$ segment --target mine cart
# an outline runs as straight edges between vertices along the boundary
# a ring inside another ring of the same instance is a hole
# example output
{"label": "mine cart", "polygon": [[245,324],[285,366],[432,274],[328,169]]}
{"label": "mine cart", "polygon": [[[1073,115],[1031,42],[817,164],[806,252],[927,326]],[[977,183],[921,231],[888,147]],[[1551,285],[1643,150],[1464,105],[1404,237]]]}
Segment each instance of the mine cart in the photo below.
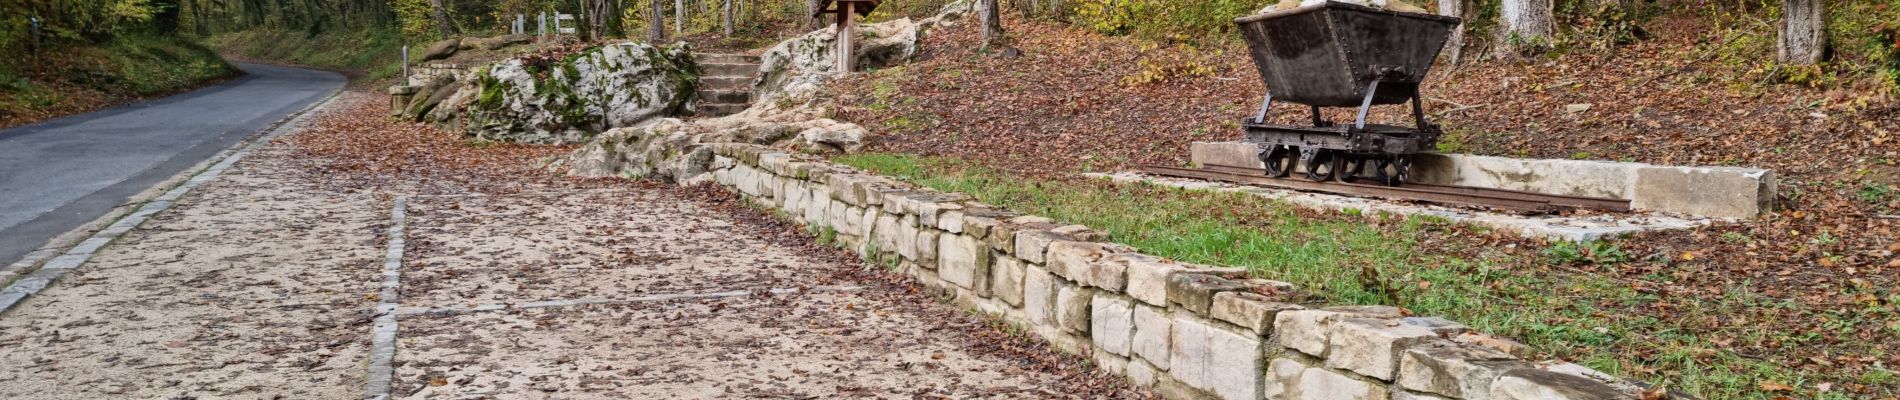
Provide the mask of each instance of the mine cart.
{"label": "mine cart", "polygon": [[[1302,165],[1308,178],[1319,181],[1350,180],[1368,175],[1390,186],[1403,182],[1410,166],[1409,155],[1432,149],[1442,131],[1426,120],[1419,92],[1420,85],[1450,34],[1461,22],[1457,18],[1427,14],[1400,12],[1339,2],[1328,2],[1235,19],[1268,91],[1258,114],[1244,121],[1248,141],[1263,145],[1260,156],[1270,176],[1285,177]],[[1266,124],[1265,117],[1274,100],[1303,104],[1311,108],[1311,126]],[[1412,127],[1371,124],[1365,122],[1371,106],[1401,104],[1410,101],[1416,125]],[[1356,118],[1344,126],[1324,119],[1320,107],[1358,107]]]}

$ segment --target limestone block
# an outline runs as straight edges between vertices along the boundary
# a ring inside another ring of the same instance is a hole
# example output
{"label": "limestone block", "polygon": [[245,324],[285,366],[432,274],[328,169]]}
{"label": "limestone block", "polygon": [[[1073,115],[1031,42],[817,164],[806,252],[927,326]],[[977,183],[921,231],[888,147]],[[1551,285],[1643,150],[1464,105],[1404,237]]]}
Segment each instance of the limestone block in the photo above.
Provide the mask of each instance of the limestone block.
{"label": "limestone block", "polygon": [[[1040,234],[1036,231],[1018,232],[1019,238],[1023,238],[1025,234],[1035,236],[1035,239],[1019,239],[1017,242],[1018,256],[1038,253],[1032,246],[1042,246],[1046,251],[1039,252],[1045,257],[1044,264],[1052,273],[1086,286],[1099,287],[1091,281],[1093,265],[1102,260],[1112,252],[1108,244],[1062,240],[1058,239],[1050,242],[1039,242],[1044,238],[1052,238],[1056,236]],[[1119,287],[1111,289],[1120,291]]]}
{"label": "limestone block", "polygon": [[1059,283],[1056,301],[1056,314],[1058,326],[1066,332],[1084,335],[1088,335],[1091,322],[1090,306],[1093,301],[1093,294],[1094,290],[1076,285],[1064,283]]}
{"label": "limestone block", "polygon": [[[905,259],[914,261],[918,259],[917,243],[918,231],[916,217],[911,215],[904,215],[897,223],[896,228],[896,233],[893,238],[896,246],[894,250]],[[927,245],[937,245],[937,242],[932,242]]]}
{"label": "limestone block", "polygon": [[762,153],[759,157],[759,161],[758,165],[765,171],[773,175],[784,176],[791,175],[789,168],[792,157],[790,154],[781,152],[770,152],[768,153]]}
{"label": "limestone block", "polygon": [[938,253],[940,244],[939,231],[932,229],[918,229],[917,235],[913,242],[916,243],[917,258],[915,261],[922,267],[928,269],[936,269],[938,258]]}
{"label": "limestone block", "polygon": [[1447,398],[1428,394],[1416,393],[1403,390],[1399,390],[1391,393],[1391,400],[1452,400]]}
{"label": "limestone block", "polygon": [[876,224],[872,235],[873,243],[879,253],[888,253],[895,254],[898,246],[898,237],[900,233],[898,226],[900,220],[896,215],[885,213],[876,217]]}
{"label": "limestone block", "polygon": [[1109,238],[1105,232],[1097,231],[1091,229],[1083,225],[1068,225],[1058,227],[1050,230],[1051,232],[1058,233],[1077,241],[1094,242],[1100,242],[1105,241]]}
{"label": "limestone block", "polygon": [[828,199],[819,199],[808,204],[803,215],[803,219],[806,224],[814,226],[828,226],[827,219],[830,215],[829,211],[832,207],[833,200]]}
{"label": "limestone block", "polygon": [[1353,371],[1362,375],[1383,380],[1392,380],[1401,354],[1408,349],[1438,339],[1437,334],[1428,329],[1387,320],[1364,318],[1351,318],[1332,324],[1329,340],[1330,352],[1325,363],[1327,367]]}
{"label": "limestone block", "polygon": [[1304,372],[1310,366],[1293,358],[1285,357],[1276,357],[1269,362],[1266,379],[1263,385],[1263,397],[1267,399],[1296,399],[1301,397],[1299,384]]}
{"label": "limestone block", "polygon": [[[1004,221],[990,227],[986,238],[987,244],[998,251],[1022,257],[1016,253],[1017,247],[1016,241],[1017,231],[1031,230],[1033,229]],[[1041,259],[1032,260],[1024,258],[1024,261],[1039,264],[1043,263]],[[966,214],[966,219],[970,218]],[[966,229],[970,227],[966,224]]]}
{"label": "limestone block", "polygon": [[[1024,264],[1023,306],[1026,318],[1037,326],[1048,327],[1054,327],[1055,304],[1055,296],[1058,290],[1057,279],[1044,268],[1031,264]],[[943,235],[948,237],[953,235]]]}
{"label": "limestone block", "polygon": [[1222,292],[1215,295],[1210,311],[1210,316],[1214,319],[1231,323],[1250,329],[1257,335],[1264,336],[1271,334],[1273,323],[1277,314],[1283,311],[1300,310],[1305,308],[1292,304],[1281,303],[1262,295],[1246,292]]}
{"label": "limestone block", "polygon": [[1431,330],[1442,337],[1453,337],[1469,331],[1469,327],[1460,323],[1440,317],[1406,317],[1400,319],[1400,322],[1410,325],[1423,327]]}
{"label": "limestone block", "polygon": [[947,235],[940,235],[938,252],[939,272],[945,280],[967,289],[977,288],[978,277],[987,277],[991,263],[989,250],[976,240],[964,235]]}
{"label": "limestone block", "polygon": [[1308,368],[1303,371],[1298,385],[1299,399],[1306,400],[1379,400],[1388,398],[1388,389],[1383,385],[1354,378],[1350,376],[1322,368]]}
{"label": "limestone block", "polygon": [[1195,165],[1200,166],[1215,165],[1250,168],[1264,168],[1264,163],[1258,158],[1261,148],[1259,144],[1243,142],[1195,142],[1190,144],[1189,152],[1191,162]]}
{"label": "limestone block", "polygon": [[1133,316],[1134,310],[1132,301],[1123,296],[1097,291],[1094,295],[1090,305],[1090,326],[1089,333],[1097,349],[1117,356],[1126,357],[1130,355],[1134,329]]}
{"label": "limestone block", "polygon": [[1111,256],[1112,260],[1123,264],[1126,277],[1125,291],[1136,300],[1155,306],[1167,306],[1168,302],[1167,295],[1168,277],[1174,273],[1191,269],[1187,265],[1137,253],[1122,253]]}
{"label": "limestone block", "polygon": [[1530,357],[1534,351],[1525,344],[1509,339],[1501,338],[1474,332],[1467,332],[1453,337],[1453,341],[1462,344],[1487,348],[1495,350],[1518,357]]}
{"label": "limestone block", "polygon": [[1401,357],[1396,384],[1406,389],[1467,399],[1485,399],[1489,397],[1489,389],[1501,375],[1512,370],[1530,368],[1534,366],[1502,352],[1481,347],[1461,346],[1448,343],[1440,343],[1407,350]]}
{"label": "limestone block", "polygon": [[[1007,211],[990,208],[979,208],[971,207],[962,211],[964,233],[978,237],[991,238],[991,228],[1004,224],[1007,219],[1011,218],[1015,215]],[[1013,247],[1013,235],[1010,239]]]}
{"label": "limestone block", "polygon": [[[1059,234],[1043,230],[1026,230],[1014,231],[1013,251],[1016,256],[1028,262],[1043,264],[1047,263],[1046,252],[1050,245],[1059,241],[1066,241],[1067,238]],[[1069,279],[1074,279],[1064,271],[1058,271],[1054,266],[1050,266],[1051,272]]]}
{"label": "limestone block", "polygon": [[1273,328],[1283,346],[1312,356],[1323,357],[1327,348],[1329,327],[1332,321],[1347,315],[1339,312],[1319,310],[1296,310],[1277,313]]}
{"label": "limestone block", "polygon": [[[918,215],[919,225],[938,229],[942,229],[943,224],[941,220],[947,212],[960,210],[964,207],[960,204],[949,202],[927,202],[919,205],[919,211]],[[962,221],[959,213],[954,224],[957,229],[956,233],[960,233]]]}
{"label": "limestone block", "polygon": [[[940,229],[947,232],[960,234],[965,233],[965,214],[959,210],[945,210],[940,213],[936,220],[936,226]],[[977,234],[973,237],[980,237],[983,235]]]}
{"label": "limestone block", "polygon": [[1165,372],[1158,369],[1153,365],[1138,358],[1131,357],[1128,362],[1125,376],[1132,385],[1138,387],[1149,387],[1154,386],[1159,376]]}
{"label": "limestone block", "polygon": [[1176,273],[1169,276],[1167,291],[1168,300],[1198,314],[1207,314],[1212,304],[1214,294],[1221,292],[1246,289],[1243,284],[1209,274],[1189,273]]}
{"label": "limestone block", "polygon": [[[782,210],[790,215],[802,216],[809,201],[809,191],[804,189],[803,185],[797,181],[793,181],[788,189],[781,206]],[[832,225],[836,226],[841,224],[833,220]]]}
{"label": "limestone block", "polygon": [[[830,216],[828,225],[832,227],[837,233],[851,235],[863,235],[862,228],[859,223],[861,220],[862,210],[848,205],[829,206]],[[792,191],[791,193],[803,192],[801,191]]]}
{"label": "limestone block", "polygon": [[1519,369],[1507,372],[1498,378],[1491,386],[1489,396],[1493,400],[1597,400],[1626,399],[1630,397],[1608,384],[1581,376],[1537,369]]}
{"label": "limestone block", "polygon": [[991,270],[991,281],[990,288],[996,298],[1013,307],[1023,306],[1024,294],[1025,265],[1020,260],[1010,256],[1003,255],[994,257],[994,264]]}
{"label": "limestone block", "polygon": [[1262,357],[1262,341],[1249,335],[1242,335],[1214,327],[1191,316],[1177,315],[1173,322],[1173,338],[1170,359],[1170,376],[1186,385],[1213,393],[1223,399],[1259,399],[1263,390]]}
{"label": "limestone block", "polygon": [[867,178],[866,176],[859,174],[830,174],[825,180],[825,189],[823,196],[834,200],[843,201],[854,206],[864,207],[869,205],[856,195],[853,185]]}
{"label": "limestone block", "polygon": [[1172,319],[1164,309],[1137,303],[1132,313],[1134,328],[1130,351],[1136,356],[1153,363],[1158,369],[1167,370],[1170,364],[1169,354],[1172,340]]}
{"label": "limestone block", "polygon": [[1646,167],[1637,169],[1631,205],[1634,209],[1723,218],[1752,218],[1772,208],[1776,189],[1776,178],[1770,170],[1733,167]]}
{"label": "limestone block", "polygon": [[1127,357],[1113,354],[1103,349],[1099,345],[1092,348],[1092,358],[1096,366],[1104,372],[1115,375],[1122,376],[1126,376],[1128,372],[1131,362]]}

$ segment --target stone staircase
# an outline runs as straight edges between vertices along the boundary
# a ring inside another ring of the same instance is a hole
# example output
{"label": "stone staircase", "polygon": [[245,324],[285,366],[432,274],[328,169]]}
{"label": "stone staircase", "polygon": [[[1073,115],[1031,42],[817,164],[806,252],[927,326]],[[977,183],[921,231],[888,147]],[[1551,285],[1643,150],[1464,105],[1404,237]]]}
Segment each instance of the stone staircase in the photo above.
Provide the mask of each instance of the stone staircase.
{"label": "stone staircase", "polygon": [[759,57],[739,54],[720,54],[701,53],[694,55],[702,74],[699,84],[699,100],[695,107],[698,116],[714,117],[735,114],[749,107],[753,99],[752,85],[759,72],[760,62]]}

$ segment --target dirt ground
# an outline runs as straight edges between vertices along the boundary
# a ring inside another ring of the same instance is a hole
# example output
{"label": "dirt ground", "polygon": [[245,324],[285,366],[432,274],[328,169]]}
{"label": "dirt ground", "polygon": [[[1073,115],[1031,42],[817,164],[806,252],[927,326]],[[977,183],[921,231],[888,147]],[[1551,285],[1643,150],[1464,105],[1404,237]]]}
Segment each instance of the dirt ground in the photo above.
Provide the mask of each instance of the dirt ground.
{"label": "dirt ground", "polygon": [[[928,298],[900,277],[869,268],[842,250],[818,245],[797,227],[751,210],[723,191],[623,181],[570,181],[536,172],[527,161],[559,149],[464,146],[454,135],[368,117],[383,99],[371,93],[348,92],[300,131],[279,139],[101,251],[91,261],[0,317],[0,398],[262,398],[343,399],[363,397],[393,200],[409,197],[392,398],[1150,398],[1075,359],[999,329],[993,322]],[[384,151],[402,151],[408,157],[380,157]]]}

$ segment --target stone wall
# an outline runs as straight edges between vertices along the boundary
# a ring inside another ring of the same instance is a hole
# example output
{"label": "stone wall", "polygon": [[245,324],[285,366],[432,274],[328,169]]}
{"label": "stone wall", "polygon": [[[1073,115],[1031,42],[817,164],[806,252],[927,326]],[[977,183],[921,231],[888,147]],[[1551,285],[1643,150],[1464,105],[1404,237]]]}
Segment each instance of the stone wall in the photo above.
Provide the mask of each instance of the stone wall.
{"label": "stone wall", "polygon": [[1105,242],[1101,232],[982,204],[962,194],[937,192],[819,160],[749,144],[707,144],[712,153],[706,169],[711,181],[740,193],[752,203],[813,227],[866,259],[900,271],[955,303],[999,317],[1069,353],[1092,359],[1096,365],[1171,399],[1601,399],[1637,397],[1643,386],[1572,364],[1527,361],[1521,344],[1469,331],[1467,327],[1441,318],[1405,316],[1398,308],[1375,306],[1312,308],[1280,301],[1298,289],[1287,283],[1250,278],[1241,270],[1182,263],[1139,253],[1127,247]]}

